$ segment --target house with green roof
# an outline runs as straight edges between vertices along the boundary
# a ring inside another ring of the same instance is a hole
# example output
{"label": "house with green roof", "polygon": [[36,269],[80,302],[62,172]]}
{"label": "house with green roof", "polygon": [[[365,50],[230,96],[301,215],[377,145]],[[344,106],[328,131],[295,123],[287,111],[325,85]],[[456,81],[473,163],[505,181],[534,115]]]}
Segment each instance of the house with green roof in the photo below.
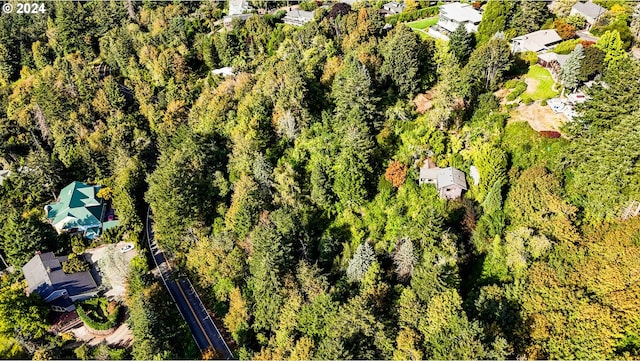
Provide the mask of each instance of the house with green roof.
{"label": "house with green roof", "polygon": [[97,195],[102,186],[98,185],[91,185],[76,181],[62,189],[56,203],[50,204],[45,206],[45,210],[47,218],[59,234],[64,232],[77,233],[81,233],[90,240],[101,234],[102,231],[117,225],[118,221],[112,219],[113,215],[108,215],[108,208],[106,202]]}

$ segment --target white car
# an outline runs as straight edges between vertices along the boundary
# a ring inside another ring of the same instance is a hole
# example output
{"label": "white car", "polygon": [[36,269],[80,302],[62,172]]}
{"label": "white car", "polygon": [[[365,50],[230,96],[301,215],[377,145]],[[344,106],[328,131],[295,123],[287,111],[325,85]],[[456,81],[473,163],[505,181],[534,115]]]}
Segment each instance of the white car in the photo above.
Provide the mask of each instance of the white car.
{"label": "white car", "polygon": [[134,249],[134,245],[128,244],[130,245],[126,245],[121,248],[120,247],[120,252],[123,253],[125,253]]}

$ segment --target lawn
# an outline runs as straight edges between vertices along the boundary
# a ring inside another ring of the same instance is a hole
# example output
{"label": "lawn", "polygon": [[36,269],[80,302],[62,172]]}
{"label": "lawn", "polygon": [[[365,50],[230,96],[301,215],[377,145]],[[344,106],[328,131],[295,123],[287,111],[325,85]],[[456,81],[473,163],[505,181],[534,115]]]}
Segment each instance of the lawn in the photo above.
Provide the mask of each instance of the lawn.
{"label": "lawn", "polygon": [[439,16],[436,16],[428,18],[419,20],[407,23],[405,24],[408,26],[413,29],[427,30],[430,27],[434,25],[438,22],[439,18]]}
{"label": "lawn", "polygon": [[526,92],[533,100],[543,100],[553,98],[559,94],[553,90],[554,81],[549,71],[539,65],[535,65],[530,67],[528,72],[525,77],[525,80],[529,86]]}

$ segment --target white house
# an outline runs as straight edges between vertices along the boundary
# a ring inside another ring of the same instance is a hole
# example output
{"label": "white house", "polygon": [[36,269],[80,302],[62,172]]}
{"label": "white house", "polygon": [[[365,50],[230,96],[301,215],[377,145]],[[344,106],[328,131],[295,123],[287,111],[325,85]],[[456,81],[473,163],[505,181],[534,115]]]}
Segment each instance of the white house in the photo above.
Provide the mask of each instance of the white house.
{"label": "white house", "polygon": [[243,14],[251,10],[251,8],[247,0],[229,0],[229,6],[228,15],[231,16]]}
{"label": "white house", "polygon": [[314,11],[305,11],[296,9],[294,10],[288,11],[286,15],[282,19],[284,23],[296,26],[302,26],[309,22],[313,21],[314,17]]}
{"label": "white house", "polygon": [[220,75],[224,77],[231,77],[235,76],[234,69],[233,67],[222,67],[224,68],[215,69],[211,71],[213,75]]}
{"label": "white house", "polygon": [[383,5],[383,8],[389,15],[396,14],[403,12],[406,6],[404,3],[392,2],[390,2]]}
{"label": "white house", "polygon": [[590,1],[586,2],[577,2],[572,8],[569,15],[579,15],[585,18],[586,21],[589,25],[589,27],[597,22],[597,21],[603,14],[607,12],[607,9],[600,6]]}
{"label": "white house", "polygon": [[431,159],[426,159],[420,168],[419,175],[419,185],[426,184],[434,184],[438,190],[441,198],[447,199],[449,200],[459,198],[464,190],[467,190],[467,185],[464,172],[452,167],[444,168],[440,168],[435,165]]}
{"label": "white house", "polygon": [[462,24],[468,32],[477,32],[479,23],[482,19],[482,14],[469,4],[463,4],[459,2],[446,4],[440,7],[440,17],[438,23],[434,26],[430,27],[428,33],[437,38],[448,40],[449,34],[456,30],[457,27]]}
{"label": "white house", "polygon": [[554,29],[548,29],[546,30],[542,30],[512,38],[511,43],[512,51],[516,53],[521,52],[531,51],[539,53],[545,52],[553,49],[556,45],[562,41],[562,39]]}

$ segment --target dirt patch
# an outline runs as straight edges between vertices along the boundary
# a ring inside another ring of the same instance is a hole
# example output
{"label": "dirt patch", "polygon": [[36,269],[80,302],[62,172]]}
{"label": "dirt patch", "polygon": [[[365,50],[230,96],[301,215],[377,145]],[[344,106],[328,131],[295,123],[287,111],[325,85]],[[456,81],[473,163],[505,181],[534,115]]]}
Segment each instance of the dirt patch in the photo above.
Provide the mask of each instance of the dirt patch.
{"label": "dirt patch", "polygon": [[122,348],[127,348],[131,346],[133,342],[133,335],[127,324],[123,322],[112,334],[105,336],[99,336],[91,333],[84,325],[80,327],[76,328],[71,331],[77,340],[82,341],[91,346],[96,346],[104,342],[105,343],[111,346],[116,346]]}
{"label": "dirt patch", "polygon": [[540,81],[537,79],[529,77],[525,77],[524,80],[524,81],[527,85],[527,90],[524,92],[528,94],[533,94],[536,90],[540,84]]}
{"label": "dirt patch", "polygon": [[415,97],[413,101],[416,107],[416,111],[420,114],[424,114],[426,111],[430,110],[433,106],[433,94],[430,92],[428,92],[423,94],[419,94]]}
{"label": "dirt patch", "polygon": [[515,109],[511,112],[509,122],[522,121],[527,121],[531,128],[539,132],[542,131],[560,131],[560,129],[566,120],[565,116],[561,114],[556,114],[549,106],[542,106],[537,102],[530,105],[522,105]]}

